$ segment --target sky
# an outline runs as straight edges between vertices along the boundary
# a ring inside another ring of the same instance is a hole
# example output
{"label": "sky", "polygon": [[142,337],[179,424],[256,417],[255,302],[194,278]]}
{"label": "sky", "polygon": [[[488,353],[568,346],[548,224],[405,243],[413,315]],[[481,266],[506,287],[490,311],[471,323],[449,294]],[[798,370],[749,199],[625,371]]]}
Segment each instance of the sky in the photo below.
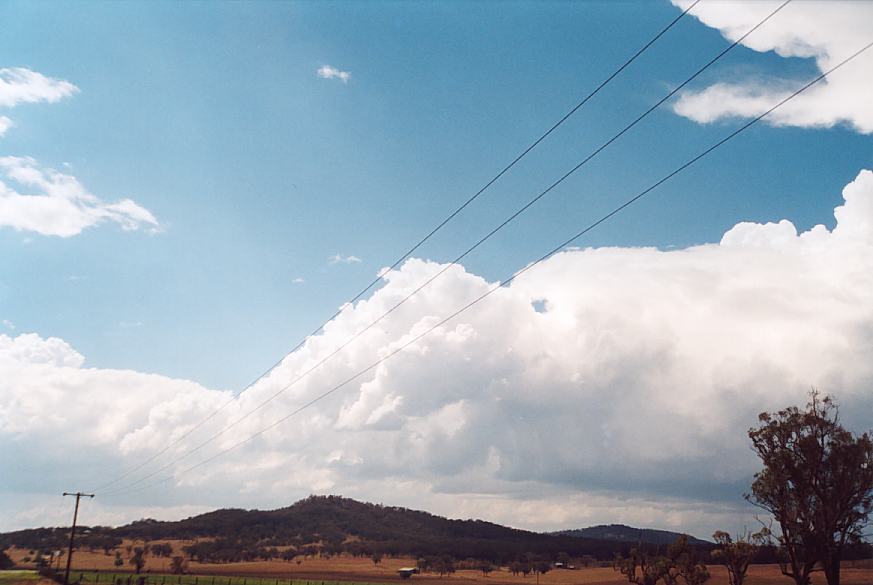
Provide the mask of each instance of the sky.
{"label": "sky", "polygon": [[[873,4],[792,2],[662,106],[456,266],[448,263],[777,8],[777,3],[704,0],[525,158],[394,271],[383,270],[483,185],[690,4],[675,2],[500,3],[2,3],[0,46],[0,530],[69,523],[70,509],[60,492],[101,488],[79,516],[85,524],[119,524],[143,517],[176,519],[219,507],[274,508],[314,493],[328,493],[544,531],[615,522],[688,531],[700,537],[754,525],[753,510],[742,498],[759,466],[745,434],[759,412],[804,403],[812,386],[837,397],[845,423],[858,433],[873,426],[873,84],[871,49],[633,205],[452,320],[442,320],[873,40]],[[439,272],[438,278],[350,343],[346,342]],[[381,283],[352,306],[344,304],[380,273]],[[296,352],[287,353],[341,307],[343,311]],[[335,387],[330,395],[295,415],[295,410]]]}

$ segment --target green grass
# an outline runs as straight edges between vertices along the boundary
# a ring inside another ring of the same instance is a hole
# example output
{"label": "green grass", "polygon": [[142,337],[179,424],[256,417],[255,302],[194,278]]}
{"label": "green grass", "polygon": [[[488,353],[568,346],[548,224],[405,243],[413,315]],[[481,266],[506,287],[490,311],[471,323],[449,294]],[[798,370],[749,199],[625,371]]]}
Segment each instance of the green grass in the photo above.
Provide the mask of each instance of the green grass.
{"label": "green grass", "polygon": [[128,585],[128,577],[131,585],[137,585],[137,577],[144,577],[146,585],[380,585],[382,584],[360,582],[329,580],[305,579],[284,579],[252,577],[197,575],[180,575],[145,573],[138,576],[129,572],[112,572],[72,571],[70,577],[71,584],[80,581],[84,584],[92,585],[97,584],[113,585],[120,577],[123,585]]}
{"label": "green grass", "polygon": [[0,571],[0,583],[14,582],[38,580],[40,577],[36,571],[26,570],[8,570],[4,571]]}

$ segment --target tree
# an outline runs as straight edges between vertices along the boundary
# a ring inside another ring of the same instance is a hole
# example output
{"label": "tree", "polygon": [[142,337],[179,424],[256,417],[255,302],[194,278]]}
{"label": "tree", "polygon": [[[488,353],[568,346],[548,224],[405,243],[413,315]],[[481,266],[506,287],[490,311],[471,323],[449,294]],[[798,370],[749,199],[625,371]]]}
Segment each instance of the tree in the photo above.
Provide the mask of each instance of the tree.
{"label": "tree", "polygon": [[159,543],[157,544],[153,544],[150,546],[151,554],[157,557],[170,557],[173,552],[173,547],[168,543]]}
{"label": "tree", "polygon": [[381,562],[382,558],[382,557],[381,553],[375,552],[371,555],[371,559],[374,564],[374,566],[379,564]]}
{"label": "tree", "polygon": [[493,571],[494,567],[489,561],[484,561],[479,564],[479,568],[482,572],[484,577],[487,577],[489,573]]}
{"label": "tree", "polygon": [[688,535],[682,534],[675,543],[669,546],[667,550],[665,576],[665,583],[677,583],[677,577],[681,577],[686,585],[702,585],[711,578],[707,568],[696,549],[688,545]]}
{"label": "tree", "polygon": [[174,556],[171,560],[171,572],[174,574],[184,574],[187,568],[186,562],[183,556]]}
{"label": "tree", "polygon": [[439,574],[440,577],[455,573],[455,568],[453,559],[448,556],[441,556],[436,562],[432,564],[432,570]]}
{"label": "tree", "polygon": [[0,570],[6,570],[10,569],[14,566],[14,562],[12,560],[4,550],[0,550]]}
{"label": "tree", "polygon": [[539,576],[545,574],[550,571],[552,567],[550,563],[546,561],[539,561],[533,564],[533,569],[536,575],[537,581],[537,585],[539,582]]}
{"label": "tree", "polygon": [[145,564],[144,551],[143,547],[137,547],[133,549],[133,554],[130,559],[130,564],[134,566],[136,574],[139,574],[142,570]]}
{"label": "tree", "polygon": [[748,500],[770,513],[778,524],[781,532],[777,538],[783,574],[792,577],[797,585],[808,585],[810,573],[820,561],[829,585],[840,585],[840,563],[845,546],[861,539],[861,531],[873,508],[873,440],[868,433],[858,436],[848,431],[840,424],[838,407],[832,399],[813,390],[805,411],[793,406],[776,413],[759,414],[760,427],[748,430],[754,449],[763,462],[763,470],[756,474]]}
{"label": "tree", "polygon": [[737,536],[736,540],[732,539],[729,533],[722,531],[716,531],[712,536],[718,547],[712,551],[712,558],[725,566],[728,572],[729,585],[743,585],[748,567],[754,558],[764,538],[764,534],[759,532],[754,534],[747,531]]}
{"label": "tree", "polygon": [[522,562],[521,565],[520,570],[522,574],[525,579],[533,570],[533,569],[532,565],[528,562]]}
{"label": "tree", "polygon": [[115,567],[120,568],[124,563],[120,551],[116,551],[115,555],[114,564]]}
{"label": "tree", "polygon": [[619,572],[631,583],[638,585],[655,585],[664,577],[666,566],[662,557],[655,557],[640,548],[631,548],[627,558],[617,552],[613,564],[614,570]]}
{"label": "tree", "polygon": [[49,567],[49,560],[44,555],[42,551],[38,551],[34,559],[34,564],[39,568]]}

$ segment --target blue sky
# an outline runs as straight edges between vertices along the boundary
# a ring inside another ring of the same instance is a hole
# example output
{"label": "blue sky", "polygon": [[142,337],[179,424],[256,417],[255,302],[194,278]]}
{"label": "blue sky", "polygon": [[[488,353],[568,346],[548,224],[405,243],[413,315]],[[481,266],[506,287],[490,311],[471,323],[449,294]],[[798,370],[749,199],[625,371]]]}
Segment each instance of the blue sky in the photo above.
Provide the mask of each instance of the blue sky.
{"label": "blue sky", "polygon": [[[59,169],[66,161],[89,190],[108,198],[129,197],[151,210],[166,228],[159,236],[96,228],[71,241],[3,231],[4,317],[23,329],[61,337],[83,350],[92,366],[130,368],[189,378],[222,388],[239,388],[286,352],[401,252],[481,185],[676,14],[666,3],[512,5],[372,4],[133,4],[37,5],[16,2],[3,7],[4,19],[18,23],[0,42],[9,62],[74,82],[82,92],[60,104],[30,104],[16,110],[16,128],[3,139],[3,149]],[[822,201],[821,193],[836,193],[871,157],[870,140],[842,128],[820,132],[759,128],[585,241],[586,245],[678,246],[715,240],[736,221],[790,218],[801,228],[827,221],[836,200]],[[688,18],[421,253],[435,260],[448,260],[629,121],[725,45],[719,34]],[[724,133],[727,123],[703,127],[663,109],[467,261],[472,271],[497,279],[533,259],[611,205],[637,191]],[[786,70],[785,60],[740,48],[716,67],[709,79],[739,67]],[[349,84],[318,78],[314,71],[326,63],[353,73]],[[360,264],[328,266],[327,257],[338,253],[362,258]],[[787,70],[801,77],[813,71],[809,62],[788,62]]]}
{"label": "blue sky", "polygon": [[[19,67],[74,84],[79,90],[53,103],[23,103],[0,109],[15,124],[0,136],[0,156],[32,157],[39,165],[72,176],[104,202],[128,198],[155,217],[160,227],[125,230],[110,220],[65,238],[0,225],[0,333],[61,339],[85,357],[84,367],[158,374],[219,390],[239,390],[280,357],[487,180],[681,10],[668,2],[500,3],[7,3],[0,6],[5,32],[0,38],[0,67]],[[851,114],[841,120],[759,125],[578,243],[582,246],[674,249],[717,242],[737,223],[788,220],[803,232],[820,223],[832,230],[843,187],[873,163],[871,135]],[[687,17],[415,256],[439,262],[448,261],[726,46],[727,25]],[[468,272],[490,280],[502,279],[743,123],[736,115],[722,115],[709,124],[679,113],[668,103],[463,263]],[[817,59],[741,45],[688,88],[692,94],[722,82],[800,84],[821,70]],[[323,65],[351,74],[347,80],[318,76]],[[793,5],[784,22],[811,17]]]}

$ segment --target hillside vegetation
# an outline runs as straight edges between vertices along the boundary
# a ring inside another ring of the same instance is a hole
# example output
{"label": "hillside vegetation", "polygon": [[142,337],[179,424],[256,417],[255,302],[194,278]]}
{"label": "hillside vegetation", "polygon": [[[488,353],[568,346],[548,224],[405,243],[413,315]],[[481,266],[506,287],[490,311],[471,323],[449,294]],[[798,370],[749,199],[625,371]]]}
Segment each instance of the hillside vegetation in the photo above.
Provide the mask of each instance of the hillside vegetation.
{"label": "hillside vegetation", "polygon": [[[592,538],[570,534],[544,534],[511,528],[479,520],[453,520],[420,511],[360,502],[337,496],[312,496],[288,507],[269,511],[224,509],[173,522],[142,520],[117,528],[97,527],[83,528],[79,546],[110,549],[115,547],[120,539],[151,541],[168,540],[199,540],[199,550],[188,551],[194,555],[226,561],[259,558],[291,548],[299,554],[337,554],[343,552],[358,556],[377,554],[419,557],[445,555],[457,558],[476,558],[507,562],[530,553],[556,558],[562,552],[579,558],[586,555],[608,561],[617,552],[626,552],[631,543],[610,539]],[[1,534],[0,547],[13,545],[21,548],[51,550],[63,547],[68,531],[62,528],[42,528]]]}

